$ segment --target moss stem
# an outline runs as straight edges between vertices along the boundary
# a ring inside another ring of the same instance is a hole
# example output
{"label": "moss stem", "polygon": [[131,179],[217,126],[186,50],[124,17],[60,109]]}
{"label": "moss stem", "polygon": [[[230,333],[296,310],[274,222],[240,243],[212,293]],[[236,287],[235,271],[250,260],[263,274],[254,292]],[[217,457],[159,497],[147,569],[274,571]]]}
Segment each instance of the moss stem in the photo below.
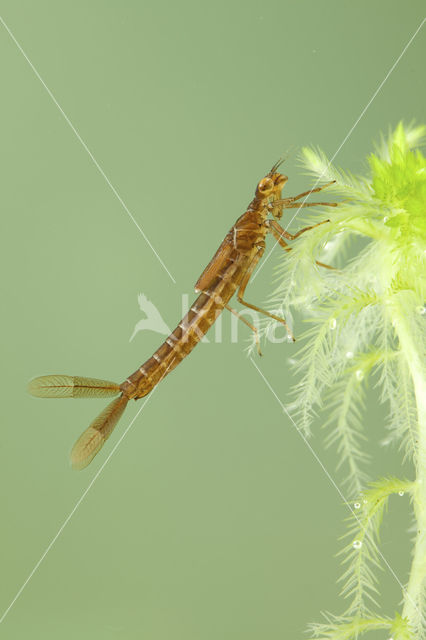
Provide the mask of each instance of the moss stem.
{"label": "moss stem", "polygon": [[410,316],[406,309],[400,308],[396,312],[394,318],[394,326],[413,381],[417,408],[418,427],[415,465],[416,469],[416,477],[413,493],[413,505],[416,522],[416,535],[412,562],[408,584],[404,596],[403,617],[407,618],[413,629],[421,634],[426,615],[425,607],[426,597],[426,379],[420,353],[412,338],[412,333],[410,329]]}

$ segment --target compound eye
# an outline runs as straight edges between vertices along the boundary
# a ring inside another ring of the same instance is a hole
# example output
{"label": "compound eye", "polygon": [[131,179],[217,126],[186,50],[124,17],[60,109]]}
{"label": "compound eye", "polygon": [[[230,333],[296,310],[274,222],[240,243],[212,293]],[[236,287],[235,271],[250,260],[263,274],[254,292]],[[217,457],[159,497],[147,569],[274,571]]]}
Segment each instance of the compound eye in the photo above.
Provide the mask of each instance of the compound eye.
{"label": "compound eye", "polygon": [[275,177],[275,189],[277,190],[281,190],[284,186],[287,181],[288,181],[288,177],[282,174],[277,174]]}
{"label": "compound eye", "polygon": [[274,182],[269,178],[263,178],[259,183],[257,188],[260,194],[264,196],[265,195],[267,195],[274,190]]}

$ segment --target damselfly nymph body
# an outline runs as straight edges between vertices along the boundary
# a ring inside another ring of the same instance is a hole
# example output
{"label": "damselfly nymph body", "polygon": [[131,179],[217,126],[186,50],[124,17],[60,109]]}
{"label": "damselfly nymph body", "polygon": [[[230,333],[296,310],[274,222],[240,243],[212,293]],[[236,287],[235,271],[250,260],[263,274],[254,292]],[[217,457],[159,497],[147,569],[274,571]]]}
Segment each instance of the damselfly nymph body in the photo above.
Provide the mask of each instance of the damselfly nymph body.
{"label": "damselfly nymph body", "polygon": [[52,375],[35,378],[29,384],[29,392],[37,397],[56,398],[104,397],[118,395],[101,413],[82,434],[73,447],[71,455],[72,466],[79,470],[87,466],[99,451],[111,433],[130,399],[136,400],[145,396],[192,351],[225,308],[236,315],[254,331],[259,352],[260,348],[256,329],[227,304],[235,294],[240,303],[272,318],[286,327],[290,340],[294,339],[284,319],[244,300],[245,290],[255,267],[264,254],[267,236],[270,232],[286,251],[292,250],[285,240],[293,240],[313,227],[306,227],[295,234],[288,233],[279,223],[285,209],[319,205],[338,206],[334,202],[307,203],[298,201],[303,197],[319,191],[333,183],[328,183],[292,197],[282,198],[281,193],[288,178],[277,171],[279,163],[257,184],[254,198],[229,231],[215,254],[197,281],[195,288],[199,295],[188,312],[155,353],[121,384],[96,379],[62,375]]}

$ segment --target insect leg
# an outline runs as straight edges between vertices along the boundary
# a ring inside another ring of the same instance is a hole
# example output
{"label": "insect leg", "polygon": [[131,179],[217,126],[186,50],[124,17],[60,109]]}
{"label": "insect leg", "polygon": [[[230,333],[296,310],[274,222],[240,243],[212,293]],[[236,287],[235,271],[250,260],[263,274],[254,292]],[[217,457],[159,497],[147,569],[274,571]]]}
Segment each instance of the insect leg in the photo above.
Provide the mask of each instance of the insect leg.
{"label": "insect leg", "polygon": [[281,238],[285,238],[288,240],[293,240],[295,239],[304,233],[309,230],[317,227],[323,224],[330,222],[330,220],[325,220],[318,223],[314,225],[308,226],[302,229],[295,234],[290,233],[281,227],[281,226],[277,221],[273,220],[269,220],[269,227],[275,235],[275,231]]}
{"label": "insect leg", "polygon": [[[292,247],[288,246],[287,242],[285,242],[284,237],[288,238],[289,234],[284,230],[278,222],[274,220],[270,220],[268,225],[271,233],[273,234],[280,246],[284,248],[285,251],[291,251]],[[317,265],[328,269],[335,270],[335,268],[319,261],[315,261]],[[301,231],[307,230],[313,227],[309,227]]]}
{"label": "insect leg", "polygon": [[274,216],[279,219],[282,217],[283,209],[288,208],[294,208],[299,207],[320,205],[320,204],[328,206],[337,206],[337,203],[310,203],[294,204],[296,200],[306,196],[306,197],[313,193],[319,192],[337,181],[333,180],[323,185],[301,193],[292,197],[280,198],[278,192],[269,205],[269,207]]}
{"label": "insect leg", "polygon": [[260,347],[260,343],[258,334],[258,330],[255,326],[250,323],[239,313],[234,309],[227,304],[225,306],[226,310],[227,309],[245,324],[252,330],[255,336],[255,340],[258,353],[260,356],[262,355]]}
{"label": "insect leg", "polygon": [[283,208],[289,209],[290,208],[298,208],[307,207],[322,206],[337,207],[339,203],[335,202],[313,202],[305,203],[292,202],[288,203],[288,201],[275,201],[273,204],[275,206],[283,202]]}
{"label": "insect leg", "polygon": [[289,201],[293,202],[305,196],[307,196],[313,193],[315,193],[319,192],[324,189],[333,184],[337,181],[333,180],[323,185],[301,193],[288,199]]}
{"label": "insect leg", "polygon": [[246,273],[241,281],[237,294],[237,298],[239,302],[247,307],[259,312],[279,322],[284,325],[290,338],[295,341],[294,337],[284,318],[280,317],[265,310],[244,300],[243,298],[245,291],[247,285],[251,276],[252,270],[253,269],[249,269]]}
{"label": "insect leg", "polygon": [[292,248],[288,245],[284,238],[290,239],[288,233],[283,229],[279,223],[274,220],[268,220],[268,227],[270,231],[274,236],[281,247],[286,251],[291,251]]}

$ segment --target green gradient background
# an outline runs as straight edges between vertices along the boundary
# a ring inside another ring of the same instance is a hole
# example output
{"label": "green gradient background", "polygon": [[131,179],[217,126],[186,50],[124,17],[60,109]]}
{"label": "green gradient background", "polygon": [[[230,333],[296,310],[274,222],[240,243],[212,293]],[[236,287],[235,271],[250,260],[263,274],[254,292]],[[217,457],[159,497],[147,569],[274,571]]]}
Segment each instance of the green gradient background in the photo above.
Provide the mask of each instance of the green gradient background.
{"label": "green gradient background", "polygon": [[[171,327],[180,319],[181,293],[189,291],[229,227],[251,198],[256,182],[286,149],[315,143],[332,156],[421,21],[421,2],[229,2],[30,2],[2,0],[1,15],[177,280],[173,284],[3,27],[0,31],[2,79],[1,118],[2,321],[1,484],[2,496],[0,611],[5,610],[139,407],[133,403],[103,452],[84,473],[70,471],[68,449],[106,401],[39,401],[25,395],[26,381],[34,375],[57,372],[122,380],[149,356],[162,338],[148,331],[127,342],[140,315],[136,296],[141,290],[156,304]],[[341,570],[335,556],[347,513],[338,494],[242,350],[245,343],[229,344],[229,318],[224,320],[224,344],[203,344],[159,387],[6,618],[1,629],[4,639],[145,638],[152,640],[235,640],[303,638],[306,622],[320,619],[320,610],[342,611],[336,582]],[[425,47],[424,29],[417,37],[339,153],[336,162],[355,171],[364,170],[363,160],[377,134],[402,118],[423,120],[425,92],[421,85]],[[382,549],[401,581],[407,579],[407,500],[393,500],[384,531]],[[295,345],[267,345],[259,365],[282,400],[293,380],[286,361],[296,350]],[[383,434],[384,409],[376,407],[373,389],[367,424],[374,460],[372,474],[400,473],[397,453],[376,446]],[[393,614],[401,594],[396,580],[385,570],[381,586],[385,613]],[[277,252],[250,288],[249,300],[262,302],[269,289]],[[340,485],[334,451],[323,452],[319,424],[311,443]],[[308,187],[293,155],[286,164],[293,194]]]}

